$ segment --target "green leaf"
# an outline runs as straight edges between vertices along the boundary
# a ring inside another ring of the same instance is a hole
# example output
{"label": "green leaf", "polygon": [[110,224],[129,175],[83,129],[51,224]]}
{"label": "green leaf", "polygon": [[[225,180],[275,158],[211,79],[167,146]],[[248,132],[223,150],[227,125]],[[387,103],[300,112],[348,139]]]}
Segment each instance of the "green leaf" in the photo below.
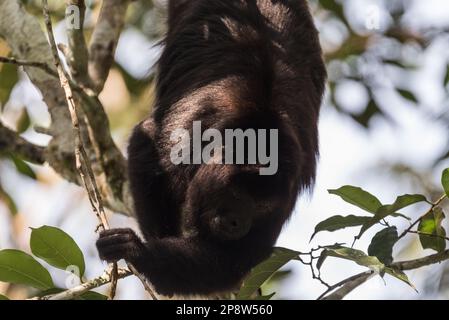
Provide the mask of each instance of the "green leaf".
{"label": "green leaf", "polygon": [[3,300],[9,300],[9,298],[5,296],[0,294],[0,301]]}
{"label": "green leaf", "polygon": [[18,212],[18,209],[16,204],[14,200],[3,188],[1,184],[0,185],[0,199],[7,207],[11,214],[11,215],[15,216]]}
{"label": "green leaf", "polygon": [[333,250],[334,249],[338,249],[345,248],[340,244],[334,244],[336,245],[326,246],[321,248],[326,249],[321,252],[321,254],[319,258],[318,257],[317,265],[317,269],[320,270],[323,264],[328,256],[329,251],[327,249]]}
{"label": "green leaf", "polygon": [[31,124],[31,120],[29,116],[28,112],[26,108],[23,108],[23,109],[16,123],[16,129],[17,133],[21,134],[28,130]]}
{"label": "green leaf", "polygon": [[271,300],[271,298],[277,293],[275,292],[272,293],[268,295],[259,296],[254,299],[254,300],[259,301],[266,301]]}
{"label": "green leaf", "polygon": [[99,293],[92,291],[88,291],[76,299],[77,300],[107,300],[108,298],[108,297]]}
{"label": "green leaf", "polygon": [[448,168],[444,170],[442,176],[442,185],[447,196],[448,198],[449,196],[449,168]]}
{"label": "green leaf", "polygon": [[343,216],[338,215],[329,218],[321,222],[315,227],[315,231],[310,240],[312,240],[316,234],[322,231],[327,231],[332,232],[338,230],[344,229],[345,228],[358,226],[362,225],[367,222],[370,221],[371,217],[356,216],[352,215],[347,216],[343,217]]}
{"label": "green leaf", "polygon": [[442,226],[442,222],[445,218],[445,214],[441,208],[437,207],[429,213],[422,218],[420,223],[418,227],[418,231],[421,232],[419,236],[421,244],[424,249],[432,249],[438,252],[443,252],[446,248],[446,240],[443,238],[446,237],[446,231]]}
{"label": "green leaf", "polygon": [[417,203],[424,202],[428,202],[425,196],[416,194],[414,195],[407,194],[405,195],[399,196],[393,204],[381,206],[377,211],[372,219],[363,225],[361,229],[357,238],[359,238],[370,228],[384,219],[389,216],[398,216],[397,211]]}
{"label": "green leaf", "polygon": [[273,253],[270,258],[261,263],[253,269],[243,282],[241,289],[237,295],[237,299],[243,300],[250,299],[253,294],[261,287],[264,282],[270,278],[273,274],[290,261],[298,257],[299,253],[285,248],[275,248]]}
{"label": "green leaf", "polygon": [[407,284],[411,287],[416,291],[417,291],[416,287],[411,283],[407,275],[402,271],[395,268],[387,267],[386,266],[385,271],[386,273],[402,281]]}
{"label": "green leaf", "polygon": [[403,214],[397,212],[395,213],[390,214],[390,216],[395,217],[399,217],[407,220],[409,221],[413,220],[411,218]]}
{"label": "green leaf", "polygon": [[344,186],[339,189],[335,190],[328,190],[329,193],[340,196],[343,200],[360,208],[371,213],[375,213],[383,204],[373,195],[362,189],[358,187],[350,186]]}
{"label": "green leaf", "polygon": [[37,229],[32,229],[30,244],[32,253],[38,257],[44,260],[51,265],[60,269],[66,270],[70,266],[75,266],[79,268],[79,276],[82,277],[85,270],[84,256],[77,244],[68,234],[57,228],[48,226],[44,226]]}
{"label": "green leaf", "polygon": [[2,64],[0,67],[0,80],[1,78],[0,87],[0,105],[4,105],[8,101],[13,88],[19,80],[18,72],[17,71],[17,67],[11,64]]}
{"label": "green leaf", "polygon": [[[89,291],[85,293],[84,293],[80,296],[76,298],[72,299],[75,300],[106,300],[109,298],[106,296],[101,294],[94,291]],[[38,294],[39,297],[44,297],[50,295],[54,295],[62,292],[66,290],[65,289],[57,288],[52,288],[47,290],[43,291]]]}
{"label": "green leaf", "polygon": [[35,173],[27,163],[18,157],[13,154],[9,153],[9,156],[10,158],[13,162],[18,172],[36,181],[37,177]]}
{"label": "green leaf", "polygon": [[378,258],[373,256],[369,256],[362,251],[351,248],[343,247],[336,249],[327,249],[325,255],[327,257],[335,257],[352,261],[360,265],[368,268],[377,272],[381,273],[385,270],[385,265],[381,262],[380,262]]}
{"label": "green leaf", "polygon": [[45,290],[54,287],[52,279],[48,271],[38,262],[31,256],[21,251],[17,250],[8,249],[0,251],[0,281],[18,284],[28,285],[38,289]]}
{"label": "green leaf", "polygon": [[53,295],[64,291],[64,289],[58,288],[51,288],[49,289],[48,289],[41,291],[36,295],[39,297],[44,297],[49,295]]}
{"label": "green leaf", "polygon": [[329,253],[330,251],[326,249],[321,252],[320,256],[317,261],[317,263],[316,265],[318,270],[320,270],[323,264],[327,258],[328,256],[329,258]]}
{"label": "green leaf", "polygon": [[393,251],[393,247],[398,240],[398,233],[396,227],[389,227],[384,229],[379,232],[374,236],[368,249],[368,255],[377,257],[381,262],[387,265],[391,264],[393,261],[392,253]]}
{"label": "green leaf", "polygon": [[282,270],[275,272],[264,285],[269,284],[282,282],[292,274],[292,271],[290,270]]}
{"label": "green leaf", "polygon": [[401,89],[397,89],[397,91],[401,96],[407,100],[411,101],[412,102],[417,103],[419,102],[416,96],[410,91]]}

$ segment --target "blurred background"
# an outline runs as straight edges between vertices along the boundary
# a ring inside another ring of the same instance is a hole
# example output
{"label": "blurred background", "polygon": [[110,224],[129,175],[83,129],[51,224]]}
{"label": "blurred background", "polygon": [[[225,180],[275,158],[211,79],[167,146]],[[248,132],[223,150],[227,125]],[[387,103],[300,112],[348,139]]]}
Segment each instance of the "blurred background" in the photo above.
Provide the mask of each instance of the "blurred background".
{"label": "blurred background", "polygon": [[[317,223],[333,215],[358,214],[357,210],[326,191],[348,184],[359,186],[378,196],[383,203],[392,203],[398,194],[422,193],[433,199],[442,192],[439,182],[441,171],[449,165],[449,2],[444,0],[310,0],[310,4],[320,33],[329,73],[328,87],[320,121],[321,155],[316,186],[312,194],[301,196],[293,217],[278,241],[278,245],[302,251],[309,251],[312,247],[340,242],[352,243],[355,230],[349,229],[333,233],[321,233],[309,244],[309,240]],[[28,164],[13,155],[0,154],[0,249],[17,248],[29,252],[30,227],[48,225],[60,227],[72,236],[83,250],[87,264],[86,277],[98,276],[106,266],[99,259],[94,245],[96,221],[83,190],[61,179],[48,167],[39,167]],[[115,140],[124,151],[132,126],[149,113],[154,96],[154,64],[161,50],[158,43],[165,31],[165,1],[140,0],[132,4],[128,12],[127,25],[120,40],[116,55],[116,62],[101,97],[109,117]],[[50,119],[40,94],[29,81],[23,71],[14,66],[0,64],[0,116],[3,123],[20,132],[26,139],[44,146],[50,138],[35,132],[33,126],[48,127]],[[409,278],[417,287],[419,294],[403,283],[390,277],[372,279],[348,295],[347,299],[449,299],[449,262],[409,272]],[[269,285],[279,299],[316,299],[326,288],[311,277],[309,269],[296,262],[288,264],[283,273]],[[322,277],[329,283],[334,283],[363,270],[353,263],[329,258],[322,270]],[[432,253],[423,251],[417,237],[408,236],[394,248],[396,260],[410,259]],[[118,299],[146,298],[139,281],[130,278],[119,282]],[[61,20],[56,29],[57,41],[65,44],[64,2],[55,0],[49,3]],[[0,283],[0,293],[7,293],[10,298],[22,298],[28,295],[24,287]],[[89,35],[98,13],[100,1],[86,1],[89,7],[85,29]],[[123,216],[110,214],[111,226],[136,226],[133,220]],[[29,12],[41,17],[40,0],[22,0]],[[364,250],[378,229],[373,228],[357,243],[357,248]],[[59,286],[65,287],[67,275],[62,271],[54,271],[53,276]],[[405,212],[414,218],[423,212],[425,207],[416,206]],[[0,38],[0,55],[6,56],[10,53],[7,45]]]}

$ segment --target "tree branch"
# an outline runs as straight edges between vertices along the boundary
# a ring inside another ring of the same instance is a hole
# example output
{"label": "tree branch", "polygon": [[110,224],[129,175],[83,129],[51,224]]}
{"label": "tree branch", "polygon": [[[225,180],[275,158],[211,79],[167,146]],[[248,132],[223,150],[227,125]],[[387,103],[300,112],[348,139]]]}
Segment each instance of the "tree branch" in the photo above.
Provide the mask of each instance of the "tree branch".
{"label": "tree branch", "polygon": [[69,76],[65,71],[62,65],[58,52],[57,46],[54,38],[50,15],[48,9],[47,0],[43,0],[43,12],[51,49],[53,55],[54,63],[58,71],[61,86],[64,90],[70,114],[72,124],[75,136],[75,149],[76,167],[87,192],[93,208],[100,222],[100,230],[104,230],[109,228],[108,224],[102,203],[102,198],[97,186],[95,178],[89,163],[89,159],[85,151],[77,111],[77,106],[68,80]]}
{"label": "tree branch", "polygon": [[14,131],[6,127],[0,122],[0,152],[6,151],[18,155],[21,159],[32,163],[41,165],[45,163],[45,148],[33,144],[27,141],[21,137]]}
{"label": "tree branch", "polygon": [[[75,168],[74,145],[73,131],[66,129],[71,127],[71,119],[68,110],[64,92],[61,88],[52,59],[52,54],[46,38],[37,19],[26,12],[19,0],[12,0],[8,1],[0,1],[0,37],[4,38],[11,48],[14,55],[23,66],[25,71],[34,85],[40,90],[50,113],[52,122],[50,127],[45,132],[53,137],[47,148],[46,159],[52,168],[65,179],[79,185],[83,184]],[[68,79],[78,99],[82,100],[81,106],[87,117],[91,128],[96,128],[89,133],[93,136],[93,148],[86,150],[92,162],[93,168],[99,177],[98,183],[106,205],[115,212],[132,215],[133,209],[133,203],[129,188],[125,158],[115,144],[111,136],[108,119],[101,103],[94,93]],[[79,40],[73,43],[80,46]],[[15,62],[10,60],[3,60],[9,63]]]}
{"label": "tree branch", "polygon": [[449,241],[449,237],[447,237],[440,235],[428,233],[417,231],[413,231],[411,230],[407,233],[420,235],[422,236],[426,236],[434,238],[445,239],[443,240]]}
{"label": "tree branch", "polygon": [[[84,35],[84,26],[86,6],[84,0],[66,0],[66,4],[68,7],[73,6],[79,9],[79,25],[70,27],[67,30],[69,48],[65,55],[70,69],[70,73],[76,82],[86,87],[91,87],[91,81],[88,72],[88,63],[89,55],[86,42]],[[67,11],[66,11],[66,13],[72,13]]]}
{"label": "tree branch", "polygon": [[[49,295],[42,297],[35,297],[28,300],[70,300],[81,296],[85,293],[91,290],[102,286],[111,282],[112,278],[111,273],[106,272],[101,276],[96,278],[79,285],[72,288],[59,293],[53,295]],[[131,271],[124,269],[119,269],[117,273],[117,279],[122,279],[132,275]]]}
{"label": "tree branch", "polygon": [[417,259],[406,261],[394,263],[393,266],[399,269],[404,271],[407,270],[412,270],[419,269],[419,268],[443,262],[447,260],[449,260],[449,250],[447,250],[440,253],[435,254],[425,257]]}
{"label": "tree branch", "polygon": [[[52,124],[45,132],[53,137],[47,148],[33,154],[26,149],[25,155],[29,158],[36,156],[36,162],[42,163],[46,160],[62,177],[69,181],[85,186],[92,204],[97,206],[97,212],[101,217],[98,201],[105,199],[109,207],[117,212],[132,214],[132,202],[126,172],[126,161],[111,137],[108,119],[103,107],[95,92],[71,79],[61,65],[53,34],[49,31],[50,47],[36,17],[28,14],[19,0],[0,1],[0,37],[5,39],[17,59],[4,59],[3,62],[21,64],[34,85],[40,90],[51,115]],[[96,33],[97,40],[93,39],[92,50],[97,53],[92,60],[93,65],[107,71],[104,75],[101,87],[104,85],[112,60],[105,61],[105,66],[100,58],[112,59],[116,44],[125,19],[126,8],[130,1],[125,1],[119,4],[115,1],[105,0]],[[102,55],[98,45],[101,41],[101,32],[115,34],[111,54]],[[72,131],[66,129],[72,127],[73,115],[78,116],[77,111],[84,117],[75,122],[78,126],[86,121],[87,137],[76,129]],[[156,298],[145,278],[129,265],[130,270],[141,280],[145,288],[155,300]],[[19,137],[19,143],[14,143],[16,153],[24,149],[21,146],[31,146]],[[79,148],[82,139],[91,140],[92,144],[88,149]],[[81,44],[80,37],[73,41],[73,49],[75,53]],[[114,25],[113,32],[107,26],[110,21],[123,22]],[[46,15],[47,27],[52,27],[47,8]],[[100,183],[96,185],[95,174],[86,167],[94,168]],[[4,145],[10,148],[12,140],[8,139]],[[82,106],[82,110],[76,110],[76,102]],[[14,133],[3,128],[3,132]],[[53,65],[52,56],[58,68]],[[77,145],[76,156],[73,151]],[[83,160],[88,166],[82,166]],[[82,36],[78,31],[76,37]],[[45,8],[48,1],[44,0]],[[107,222],[102,219],[106,227]],[[44,156],[38,156],[45,152]]]}
{"label": "tree branch", "polygon": [[[79,28],[68,28],[69,48],[65,50],[72,77],[76,83],[82,85],[76,90],[82,101],[81,105],[87,119],[88,129],[95,128],[95,130],[88,131],[92,145],[92,151],[95,155],[92,162],[93,168],[99,178],[99,184],[108,204],[114,211],[123,212],[131,215],[133,206],[128,184],[127,175],[126,161],[122,154],[115,144],[110,133],[109,120],[97,95],[102,89],[113,61],[115,49],[121,31],[123,27],[127,5],[123,2],[123,9],[118,8],[115,4],[110,4],[110,0],[104,1],[98,22],[95,28],[89,53],[86,44],[83,31],[85,8],[84,0],[66,0],[67,5],[78,6],[81,15]],[[88,66],[90,60],[90,68],[96,69],[101,68],[105,79],[95,78],[96,85],[93,85],[92,80],[88,73]],[[102,43],[110,41],[105,32],[115,39],[110,54],[100,50]],[[107,28],[106,21],[111,21],[117,26],[117,30]],[[97,84],[102,81],[101,87]]]}
{"label": "tree branch", "polygon": [[33,67],[38,68],[46,72],[50,75],[57,77],[57,73],[48,65],[45,63],[39,62],[35,62],[19,60],[13,58],[9,58],[0,56],[0,63],[6,63],[13,64],[19,66]]}
{"label": "tree branch", "polygon": [[[319,297],[318,300],[341,300],[356,288],[362,284],[375,275],[375,273],[371,271],[367,271],[356,275],[344,280],[333,286]],[[342,287],[333,293],[329,295],[326,294],[340,287]]]}
{"label": "tree branch", "polygon": [[93,88],[96,93],[101,93],[113,62],[116,48],[120,34],[123,28],[125,20],[127,8],[131,0],[103,0],[99,18],[93,33],[89,49],[89,75],[93,82]]}

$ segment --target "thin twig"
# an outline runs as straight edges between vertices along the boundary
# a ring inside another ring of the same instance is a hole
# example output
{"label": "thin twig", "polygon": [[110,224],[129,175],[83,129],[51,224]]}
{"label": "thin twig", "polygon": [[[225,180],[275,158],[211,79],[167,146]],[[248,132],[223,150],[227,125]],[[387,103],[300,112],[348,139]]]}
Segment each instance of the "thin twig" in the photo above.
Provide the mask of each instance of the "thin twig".
{"label": "thin twig", "polygon": [[111,285],[109,291],[109,299],[112,300],[115,298],[116,294],[118,279],[119,279],[118,268],[117,263],[113,264],[110,275],[111,277]]}
{"label": "thin twig", "polygon": [[[59,79],[59,75],[58,72],[53,70],[48,64],[41,62],[30,61],[22,60],[0,56],[0,63],[11,64],[24,67],[33,67],[38,68],[52,76]],[[68,81],[73,91],[77,92],[84,100],[91,100],[95,93],[89,88],[74,82],[68,77]]]}
{"label": "thin twig", "polygon": [[26,67],[33,67],[38,68],[44,71],[53,76],[57,77],[58,75],[50,66],[45,63],[41,62],[36,62],[20,60],[13,58],[11,58],[0,56],[0,63],[5,63]]}
{"label": "thin twig", "polygon": [[158,299],[150,285],[145,277],[141,274],[138,271],[133,265],[127,262],[127,266],[133,273],[142,283],[145,289],[150,295],[153,300],[158,300]]}
{"label": "thin twig", "polygon": [[412,231],[412,230],[407,233],[409,233],[414,234],[431,237],[442,239],[449,241],[449,237],[444,236],[435,234],[425,233],[426,232]]}
{"label": "thin twig", "polygon": [[[74,287],[59,293],[53,295],[49,295],[42,297],[35,297],[28,300],[69,300],[80,297],[85,293],[91,290],[102,286],[111,282],[113,278],[109,272],[106,272],[101,276]],[[122,279],[127,277],[133,274],[130,270],[123,269],[119,269],[117,273],[117,279]]]}
{"label": "thin twig", "polygon": [[[76,168],[80,176],[85,188],[88,193],[88,197],[93,210],[99,221],[98,230],[102,231],[110,228],[106,216],[102,202],[101,192],[99,192],[95,177],[88,157],[84,148],[80,126],[80,124],[77,113],[77,108],[73,93],[68,80],[70,77],[62,66],[54,36],[53,29],[49,12],[47,0],[43,0],[43,11],[47,32],[54,61],[59,77],[61,85],[64,90],[70,113],[73,128],[75,136],[75,152]],[[111,269],[117,270],[116,262]],[[115,276],[113,278],[114,282],[118,281]],[[112,287],[116,286],[115,282]],[[115,287],[113,293],[115,294]]]}
{"label": "thin twig", "polygon": [[447,196],[446,195],[442,195],[436,202],[435,201],[426,213],[421,216],[415,221],[405,230],[403,232],[398,238],[398,241],[407,235],[416,225],[420,223],[423,218],[424,217],[430,213],[438,206],[444,201]]}
{"label": "thin twig", "polygon": [[445,250],[445,251],[431,255],[422,258],[406,261],[398,262],[393,264],[393,267],[397,268],[397,269],[405,271],[408,270],[413,270],[417,269],[434,264],[440,263],[444,261],[449,260],[449,250]]}
{"label": "thin twig", "polygon": [[[342,299],[356,288],[362,284],[375,275],[374,271],[366,271],[368,272],[363,272],[340,282],[324,293],[317,300],[340,300]],[[330,295],[326,295],[330,292],[336,289],[336,288],[340,288]]]}

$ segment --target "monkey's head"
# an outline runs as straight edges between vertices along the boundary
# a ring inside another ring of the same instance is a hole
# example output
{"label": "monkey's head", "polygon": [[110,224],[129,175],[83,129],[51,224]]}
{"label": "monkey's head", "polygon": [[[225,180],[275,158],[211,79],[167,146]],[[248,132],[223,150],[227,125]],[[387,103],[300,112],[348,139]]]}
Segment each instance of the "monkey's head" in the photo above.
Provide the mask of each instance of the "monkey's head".
{"label": "monkey's head", "polygon": [[296,200],[298,192],[298,176],[300,169],[299,163],[285,163],[281,157],[279,171],[273,175],[261,175],[260,171],[263,166],[256,164],[251,165],[221,164],[202,164],[191,181],[187,192],[183,215],[185,219],[183,225],[184,232],[192,233],[222,241],[235,241],[246,238],[252,238],[253,231],[274,227],[278,220],[280,227],[291,211]]}

